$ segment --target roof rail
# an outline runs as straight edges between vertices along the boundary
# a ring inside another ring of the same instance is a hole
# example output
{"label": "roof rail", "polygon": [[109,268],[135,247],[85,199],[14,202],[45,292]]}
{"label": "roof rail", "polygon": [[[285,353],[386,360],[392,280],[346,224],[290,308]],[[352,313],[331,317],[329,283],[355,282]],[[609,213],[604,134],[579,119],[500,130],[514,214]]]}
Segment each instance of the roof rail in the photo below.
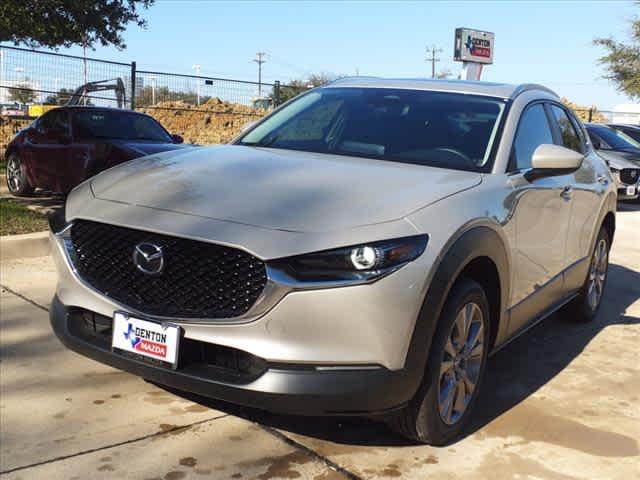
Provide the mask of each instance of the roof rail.
{"label": "roof rail", "polygon": [[537,90],[541,90],[551,94],[557,97],[560,97],[557,93],[550,89],[542,85],[530,83],[522,84],[516,87],[516,88],[511,95],[510,99],[515,99],[519,95],[527,91]]}
{"label": "roof rail", "polygon": [[329,84],[333,84],[340,83],[344,81],[349,81],[357,79],[380,79],[380,77],[372,76],[344,76],[329,82]]}

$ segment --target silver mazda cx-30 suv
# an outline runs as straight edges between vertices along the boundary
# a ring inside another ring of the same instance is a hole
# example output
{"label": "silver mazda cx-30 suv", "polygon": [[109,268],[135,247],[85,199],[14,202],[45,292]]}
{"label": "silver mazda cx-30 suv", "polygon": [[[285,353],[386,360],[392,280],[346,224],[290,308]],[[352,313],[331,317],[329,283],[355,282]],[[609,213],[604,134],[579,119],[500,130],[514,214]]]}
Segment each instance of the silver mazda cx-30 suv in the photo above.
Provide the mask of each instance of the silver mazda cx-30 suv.
{"label": "silver mazda cx-30 suv", "polygon": [[134,160],[104,172],[77,187],[68,197],[65,213],[51,221],[53,249],[60,278],[50,315],[53,329],[66,346],[89,357],[165,385],[251,407],[300,415],[383,415],[406,436],[436,445],[452,441],[468,421],[482,385],[487,356],[560,307],[577,320],[590,321],[599,309],[607,277],[608,255],[615,228],[616,191],[608,167],[595,153],[582,125],[553,92],[541,86],[455,81],[397,80],[358,78],[339,81],[296,97],[244,132],[230,145],[167,152]]}

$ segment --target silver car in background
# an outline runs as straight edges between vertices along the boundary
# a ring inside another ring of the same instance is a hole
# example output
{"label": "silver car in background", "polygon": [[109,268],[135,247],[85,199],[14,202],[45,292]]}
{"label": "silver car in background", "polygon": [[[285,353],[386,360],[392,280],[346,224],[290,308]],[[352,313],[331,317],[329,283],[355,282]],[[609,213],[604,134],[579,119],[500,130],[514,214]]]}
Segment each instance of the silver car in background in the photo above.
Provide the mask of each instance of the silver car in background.
{"label": "silver car in background", "polygon": [[441,445],[455,440],[469,420],[482,384],[488,356],[562,306],[579,322],[595,318],[607,280],[608,256],[615,229],[616,190],[606,163],[595,154],[582,125],[552,91],[540,86],[454,81],[343,79],[295,98],[243,133],[232,145],[169,152],[138,159],[102,173],[76,188],[68,197],[65,213],[51,222],[51,237],[60,280],[51,310],[52,327],[64,344],[79,353],[162,384],[251,407],[300,415],[381,415],[403,434],[418,441]]}

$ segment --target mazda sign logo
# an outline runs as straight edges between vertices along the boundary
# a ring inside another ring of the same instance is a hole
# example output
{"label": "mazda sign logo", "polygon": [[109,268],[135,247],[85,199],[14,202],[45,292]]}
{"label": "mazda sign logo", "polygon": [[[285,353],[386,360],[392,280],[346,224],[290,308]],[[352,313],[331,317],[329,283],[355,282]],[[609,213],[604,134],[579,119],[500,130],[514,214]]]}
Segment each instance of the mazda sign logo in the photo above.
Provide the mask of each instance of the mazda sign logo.
{"label": "mazda sign logo", "polygon": [[138,270],[146,274],[152,275],[161,273],[164,267],[164,260],[162,247],[152,243],[144,242],[136,245],[133,252],[133,262]]}

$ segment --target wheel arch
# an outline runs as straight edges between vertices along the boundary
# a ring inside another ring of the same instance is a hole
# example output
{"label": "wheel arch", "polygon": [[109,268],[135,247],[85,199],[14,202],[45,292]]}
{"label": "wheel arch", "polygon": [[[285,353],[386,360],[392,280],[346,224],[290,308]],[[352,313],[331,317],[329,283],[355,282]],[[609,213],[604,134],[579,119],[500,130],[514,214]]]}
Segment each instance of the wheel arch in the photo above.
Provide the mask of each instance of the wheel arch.
{"label": "wheel arch", "polygon": [[509,297],[510,265],[506,241],[493,225],[482,224],[466,228],[452,238],[446,246],[429,284],[420,312],[418,316],[405,361],[405,369],[421,379],[425,369],[431,345],[445,301],[456,282],[463,278],[470,278],[483,286],[489,300],[491,313],[491,346],[492,348],[501,328],[505,327],[507,322],[506,305]]}

